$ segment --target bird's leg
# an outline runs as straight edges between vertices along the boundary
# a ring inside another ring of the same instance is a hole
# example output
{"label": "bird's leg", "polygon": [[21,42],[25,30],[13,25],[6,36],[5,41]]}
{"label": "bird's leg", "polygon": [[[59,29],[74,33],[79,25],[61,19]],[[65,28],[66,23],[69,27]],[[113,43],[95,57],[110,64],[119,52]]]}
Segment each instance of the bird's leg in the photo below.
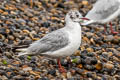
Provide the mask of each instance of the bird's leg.
{"label": "bird's leg", "polygon": [[115,32],[112,27],[112,23],[110,22],[109,21],[110,29],[112,34],[118,34],[118,32]]}
{"label": "bird's leg", "polygon": [[58,64],[59,70],[62,74],[63,73],[67,71],[61,66],[60,58],[58,58],[57,62]]}
{"label": "bird's leg", "polygon": [[104,31],[106,34],[107,29],[106,31],[106,24],[104,24]]}
{"label": "bird's leg", "polygon": [[34,7],[33,6],[33,0],[30,0],[30,8]]}

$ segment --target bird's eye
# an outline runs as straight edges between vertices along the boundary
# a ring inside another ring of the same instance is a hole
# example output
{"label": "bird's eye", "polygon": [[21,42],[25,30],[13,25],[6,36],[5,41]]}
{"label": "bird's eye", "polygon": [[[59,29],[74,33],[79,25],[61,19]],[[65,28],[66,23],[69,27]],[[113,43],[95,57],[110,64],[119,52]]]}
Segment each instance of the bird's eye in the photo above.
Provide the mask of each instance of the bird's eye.
{"label": "bird's eye", "polygon": [[77,17],[79,17],[78,13],[76,16]]}
{"label": "bird's eye", "polygon": [[73,16],[71,14],[70,18],[73,19]]}

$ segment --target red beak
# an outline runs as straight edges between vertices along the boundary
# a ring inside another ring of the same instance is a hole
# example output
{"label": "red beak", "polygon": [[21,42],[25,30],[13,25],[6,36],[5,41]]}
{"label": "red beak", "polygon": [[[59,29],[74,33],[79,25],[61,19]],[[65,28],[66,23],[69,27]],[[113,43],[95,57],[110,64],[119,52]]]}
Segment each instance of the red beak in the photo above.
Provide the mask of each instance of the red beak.
{"label": "red beak", "polygon": [[89,19],[84,17],[80,19],[87,20],[91,20]]}

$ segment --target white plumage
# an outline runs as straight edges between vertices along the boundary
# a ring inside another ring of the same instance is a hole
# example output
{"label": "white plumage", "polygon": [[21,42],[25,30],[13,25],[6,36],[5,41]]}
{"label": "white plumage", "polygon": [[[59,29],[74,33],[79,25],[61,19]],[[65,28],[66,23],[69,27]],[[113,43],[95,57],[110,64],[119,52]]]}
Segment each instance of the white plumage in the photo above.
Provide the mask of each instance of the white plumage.
{"label": "white plumage", "polygon": [[66,25],[65,26],[65,27],[52,32],[46,35],[42,38],[40,40],[36,41],[30,45],[27,49],[20,49],[24,52],[19,53],[18,57],[19,56],[24,55],[40,55],[52,57],[58,58],[58,62],[60,70],[60,71],[64,72],[64,70],[61,66],[59,58],[69,56],[73,54],[79,47],[81,43],[81,27],[79,23],[82,20],[79,18],[82,18],[82,15],[78,12],[80,11],[74,10],[72,10],[68,12],[65,18]]}
{"label": "white plumage", "polygon": [[[111,21],[117,17],[119,14],[120,16],[120,0],[97,0],[97,1],[93,6],[93,8],[89,11],[85,17],[86,18],[90,19],[83,22],[85,23],[82,23],[82,25],[88,25],[94,23],[100,23],[104,24]],[[112,27],[111,25],[111,30],[114,34],[114,30],[113,32]]]}
{"label": "white plumage", "polygon": [[74,53],[76,49],[77,50],[79,48],[81,41],[81,27],[79,23],[80,22],[80,18],[82,17],[80,13],[78,11],[74,10],[75,11],[71,11],[67,14],[65,19],[66,23],[65,27],[52,32],[48,34],[42,38],[40,40],[36,41],[30,45],[31,46],[26,49],[20,49],[24,52],[19,53],[18,57],[19,56],[24,55],[26,54],[31,55],[43,55],[53,57],[65,57],[70,55]]}

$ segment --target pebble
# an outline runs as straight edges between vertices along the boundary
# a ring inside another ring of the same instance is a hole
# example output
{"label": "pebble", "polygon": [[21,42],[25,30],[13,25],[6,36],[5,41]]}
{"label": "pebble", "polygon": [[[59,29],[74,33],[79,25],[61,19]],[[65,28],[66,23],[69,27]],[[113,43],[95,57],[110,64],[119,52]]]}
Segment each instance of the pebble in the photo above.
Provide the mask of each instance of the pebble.
{"label": "pebble", "polygon": [[20,38],[20,37],[19,33],[13,33],[13,36],[16,38]]}
{"label": "pebble", "polygon": [[0,35],[0,41],[4,41],[5,39],[5,38],[1,33]]}
{"label": "pebble", "polygon": [[88,70],[92,70],[91,71],[95,70],[95,67],[93,65],[89,65],[87,63],[84,67]]}
{"label": "pebble", "polygon": [[113,35],[109,35],[105,37],[107,38],[103,39],[107,42],[112,42],[110,41],[114,40],[114,36]]}
{"label": "pebble", "polygon": [[49,74],[54,75],[52,76],[56,76],[56,72],[55,69],[51,69],[53,70],[49,70],[48,73]]}
{"label": "pebble", "polygon": [[67,72],[67,78],[72,78],[71,72]]}
{"label": "pebble", "polygon": [[97,59],[93,59],[95,58],[91,59],[91,64],[93,64],[93,65],[97,64],[98,60],[97,62]]}
{"label": "pebble", "polygon": [[120,58],[120,52],[118,50],[114,49],[113,50],[114,54],[119,58]]}
{"label": "pebble", "polygon": [[88,1],[84,0],[83,2],[82,0],[82,4],[87,6],[88,5]]}
{"label": "pebble", "polygon": [[109,63],[105,63],[107,64],[104,64],[104,67],[108,69],[113,69],[114,67],[114,65]]}
{"label": "pebble", "polygon": [[97,70],[101,70],[103,68],[103,64],[99,62],[99,64],[98,62],[95,66]]}
{"label": "pebble", "polygon": [[87,57],[85,60],[86,64],[91,64],[91,57]]}
{"label": "pebble", "polygon": [[86,35],[89,39],[93,37],[91,36],[94,36],[94,33],[88,32],[87,31]]}
{"label": "pebble", "polygon": [[76,73],[75,69],[71,69],[71,71],[70,69],[71,75],[75,75]]}
{"label": "pebble", "polygon": [[87,53],[87,56],[92,57],[96,56],[95,55],[95,53],[94,53],[90,52],[92,53]]}
{"label": "pebble", "polygon": [[3,75],[4,76],[0,76],[2,80],[8,80],[8,78],[7,77]]}
{"label": "pebble", "polygon": [[9,34],[8,39],[13,40],[14,40],[14,37],[10,35]]}
{"label": "pebble", "polygon": [[12,53],[8,52],[4,52],[4,54],[7,56],[5,57],[12,58]]}
{"label": "pebble", "polygon": [[85,49],[89,52],[93,52],[95,51],[91,48],[90,48]]}
{"label": "pebble", "polygon": [[28,71],[33,69],[31,67],[27,67],[22,69],[25,71]]}

